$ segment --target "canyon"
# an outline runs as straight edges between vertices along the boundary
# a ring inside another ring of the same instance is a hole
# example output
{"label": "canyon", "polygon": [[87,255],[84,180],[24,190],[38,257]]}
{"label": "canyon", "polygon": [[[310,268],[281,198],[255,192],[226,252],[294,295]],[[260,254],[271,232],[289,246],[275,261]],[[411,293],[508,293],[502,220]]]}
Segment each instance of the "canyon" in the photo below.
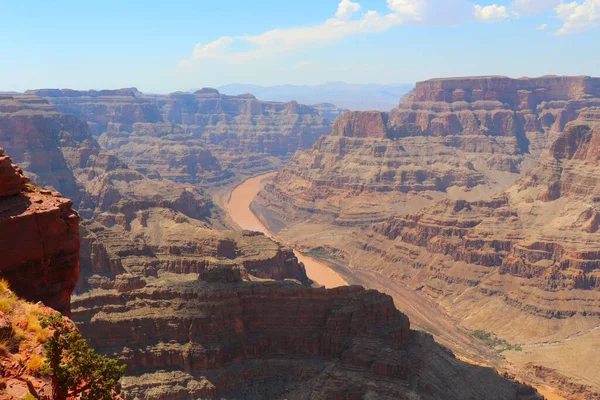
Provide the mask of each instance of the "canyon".
{"label": "canyon", "polygon": [[[132,87],[128,89],[93,91],[58,90],[28,90],[27,94],[44,98],[61,112],[74,115],[88,123],[92,134],[103,148],[117,156],[133,169],[146,175],[161,177],[181,183],[210,187],[216,184],[227,184],[238,176],[248,176],[277,169],[297,150],[308,148],[322,135],[331,132],[331,122],[320,114],[318,109],[300,104],[294,101],[283,103],[260,101],[250,94],[231,96],[221,94],[215,89],[205,88],[192,93],[178,92],[167,95],[147,95]],[[321,113],[335,117],[341,112],[331,104],[320,106]]]}
{"label": "canyon", "polygon": [[[251,206],[266,227],[291,245],[321,256],[320,261],[329,262],[350,283],[358,283],[390,293],[398,286],[410,291],[394,299],[408,302],[407,313],[415,325],[433,332],[427,319],[418,317],[419,302],[433,302],[456,325],[471,332],[488,332],[509,343],[520,344],[521,351],[507,350],[502,353],[520,374],[534,379],[541,378],[565,397],[581,399],[596,398],[600,390],[595,351],[598,322],[596,208],[598,181],[596,139],[600,108],[600,79],[592,77],[552,77],[513,79],[502,77],[436,79],[419,83],[391,113],[371,112],[347,113],[336,119],[331,136],[321,138],[311,149],[298,154],[266,184]],[[445,342],[459,353],[458,343]],[[445,343],[439,330],[435,338]]]}
{"label": "canyon", "polygon": [[[291,248],[254,231],[228,230],[224,213],[202,189],[130,168],[119,156],[101,148],[87,124],[75,116],[62,113],[46,100],[31,93],[0,98],[0,144],[28,167],[23,171],[2,153],[0,159],[1,216],[4,238],[0,274],[20,298],[33,302],[40,301],[70,316],[95,350],[117,358],[129,367],[122,383],[124,399],[253,398],[441,398],[540,399],[538,392],[508,375],[461,361],[426,333],[412,330],[408,317],[397,309],[391,296],[355,285],[326,289],[313,282]],[[19,372],[12,353],[0,355],[4,377]],[[11,377],[5,389],[17,390]],[[1,317],[15,320],[15,314]]]}

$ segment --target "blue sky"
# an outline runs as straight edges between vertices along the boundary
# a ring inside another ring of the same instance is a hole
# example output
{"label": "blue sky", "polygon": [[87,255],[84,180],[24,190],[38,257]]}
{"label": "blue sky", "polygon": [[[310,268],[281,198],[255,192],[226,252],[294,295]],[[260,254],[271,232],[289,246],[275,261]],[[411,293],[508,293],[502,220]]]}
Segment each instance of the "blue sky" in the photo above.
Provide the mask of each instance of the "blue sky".
{"label": "blue sky", "polygon": [[315,84],[340,80],[352,83],[409,83],[435,77],[498,74],[516,77],[549,74],[582,75],[600,75],[600,0],[495,0],[304,0],[300,1],[246,0],[96,1],[0,0],[0,91],[50,87],[54,88],[97,89],[135,86],[146,92],[164,92],[231,83],[276,84]]}

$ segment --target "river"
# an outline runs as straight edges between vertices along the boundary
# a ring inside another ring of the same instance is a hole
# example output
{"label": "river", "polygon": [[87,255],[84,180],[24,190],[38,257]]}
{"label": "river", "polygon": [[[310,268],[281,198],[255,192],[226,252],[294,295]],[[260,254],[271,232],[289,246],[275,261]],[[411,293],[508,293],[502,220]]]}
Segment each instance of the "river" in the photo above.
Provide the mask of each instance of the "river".
{"label": "river", "polygon": [[[269,173],[246,180],[234,189],[227,204],[228,211],[232,220],[242,229],[262,232],[269,237],[284,244],[289,245],[286,241],[276,236],[267,229],[250,209],[250,204],[257,195],[262,187],[263,181],[275,175],[277,173]],[[293,250],[299,261],[304,263],[309,278],[318,283],[328,288],[343,286],[348,284],[345,280],[327,265],[307,256],[302,255],[299,251]],[[549,400],[566,400],[565,398],[558,395],[544,386],[538,386],[537,390]]]}
{"label": "river", "polygon": [[[260,190],[264,180],[275,175],[275,173],[270,173],[248,179],[234,189],[227,204],[228,211],[231,218],[241,229],[263,232],[267,236],[277,241],[288,245],[286,242],[269,231],[254,214],[250,208],[250,204]],[[338,275],[335,271],[325,264],[294,250],[294,254],[305,266],[307,274],[312,280],[328,288],[330,288],[347,285],[347,282]]]}

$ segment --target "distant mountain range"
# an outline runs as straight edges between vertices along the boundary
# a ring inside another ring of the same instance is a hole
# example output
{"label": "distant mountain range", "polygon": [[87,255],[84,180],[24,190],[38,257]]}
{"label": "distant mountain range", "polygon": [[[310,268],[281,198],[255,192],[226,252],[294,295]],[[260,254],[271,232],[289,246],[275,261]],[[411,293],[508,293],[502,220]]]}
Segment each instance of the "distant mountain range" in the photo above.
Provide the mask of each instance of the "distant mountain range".
{"label": "distant mountain range", "polygon": [[281,85],[268,87],[248,84],[229,84],[217,88],[220,92],[229,95],[236,95],[246,93],[251,93],[261,100],[278,101],[290,101],[295,100],[303,104],[311,104],[330,103],[340,108],[346,108],[352,110],[375,110],[388,111],[398,105],[401,97],[413,88],[414,84],[349,84],[341,82],[331,82],[316,86],[300,85]]}

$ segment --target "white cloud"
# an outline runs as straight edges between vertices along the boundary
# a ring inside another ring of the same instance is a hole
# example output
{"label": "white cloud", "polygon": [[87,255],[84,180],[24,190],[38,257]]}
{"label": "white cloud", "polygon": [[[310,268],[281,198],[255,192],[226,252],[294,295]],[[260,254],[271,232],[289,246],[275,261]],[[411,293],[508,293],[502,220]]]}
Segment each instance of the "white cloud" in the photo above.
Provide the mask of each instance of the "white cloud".
{"label": "white cloud", "polygon": [[343,0],[339,3],[336,17],[343,20],[350,18],[361,9],[361,5],[359,3],[353,2],[350,0]]}
{"label": "white cloud", "polygon": [[513,0],[509,8],[513,12],[519,15],[538,15],[554,9],[561,3],[561,0]]}
{"label": "white cloud", "polygon": [[473,20],[473,12],[474,4],[466,0],[387,0],[388,8],[398,15],[408,24],[415,24],[439,26],[455,26]]}
{"label": "white cloud", "polygon": [[568,3],[561,3],[556,9],[556,16],[563,22],[563,26],[557,31],[557,35],[573,34],[587,30],[596,27],[600,26],[600,0],[584,0],[582,4],[575,1]]}
{"label": "white cloud", "polygon": [[[340,0],[336,15],[317,25],[269,30],[259,34],[236,37],[224,36],[208,44],[196,44],[191,59],[180,62],[180,68],[184,69],[189,68],[189,64],[203,60],[217,60],[227,62],[244,62],[248,60],[278,54],[297,51],[304,48],[327,45],[353,35],[386,31],[395,26],[406,24],[414,24],[444,26],[455,26],[465,22],[477,20],[485,22],[496,22],[508,18],[506,7],[494,5],[483,7],[464,0],[386,0],[389,12],[385,13],[369,10],[358,16],[356,15],[361,9],[361,5],[351,0]],[[237,49],[241,47],[246,47],[245,51]]]}
{"label": "white cloud", "polygon": [[475,10],[474,15],[476,19],[482,22],[492,23],[506,20],[509,16],[505,6],[499,6],[495,4],[483,7],[479,5],[475,5]]}
{"label": "white cloud", "polygon": [[539,31],[543,31],[547,29],[548,25],[547,24],[543,24],[539,26],[536,29]]}
{"label": "white cloud", "polygon": [[422,20],[422,15],[426,8],[428,2],[425,0],[387,0],[387,4],[389,9],[396,13],[400,15],[409,17],[417,21]]}
{"label": "white cloud", "polygon": [[230,47],[234,40],[231,37],[225,36],[216,40],[205,45],[201,45],[199,42],[194,48],[193,55],[193,59],[196,60],[204,58],[217,58],[221,57],[227,53]]}

